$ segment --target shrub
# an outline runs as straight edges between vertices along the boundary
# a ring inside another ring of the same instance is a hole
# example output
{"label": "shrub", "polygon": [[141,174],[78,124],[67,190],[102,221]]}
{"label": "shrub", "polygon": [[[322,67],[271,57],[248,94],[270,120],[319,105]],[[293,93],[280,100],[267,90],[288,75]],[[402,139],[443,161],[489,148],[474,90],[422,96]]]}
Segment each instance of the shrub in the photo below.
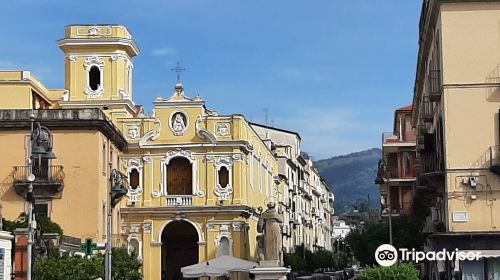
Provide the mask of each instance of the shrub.
{"label": "shrub", "polygon": [[[44,257],[37,260],[34,267],[34,279],[41,280],[84,280],[102,278],[104,279],[104,255],[100,254],[91,258],[76,256],[71,256],[67,253],[62,255],[55,253],[51,253],[48,257]],[[134,256],[129,256],[126,249],[122,248],[113,248],[112,269],[113,279],[118,280],[139,280],[143,278],[140,270],[142,263]]]}
{"label": "shrub", "polygon": [[389,267],[376,267],[368,268],[363,272],[359,275],[357,279],[362,280],[419,280],[419,273],[411,264],[398,263],[394,265]]}

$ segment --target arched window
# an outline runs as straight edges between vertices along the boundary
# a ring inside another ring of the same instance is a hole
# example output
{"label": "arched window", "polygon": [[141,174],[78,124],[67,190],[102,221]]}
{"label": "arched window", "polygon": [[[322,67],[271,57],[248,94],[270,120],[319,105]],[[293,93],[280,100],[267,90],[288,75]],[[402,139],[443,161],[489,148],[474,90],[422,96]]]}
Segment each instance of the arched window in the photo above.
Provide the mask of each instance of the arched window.
{"label": "arched window", "polygon": [[227,167],[223,166],[218,170],[218,173],[219,185],[223,188],[227,187],[229,183],[229,171]]}
{"label": "arched window", "polygon": [[95,91],[99,88],[101,80],[100,74],[101,75],[99,68],[97,66],[93,66],[90,68],[89,75],[89,86],[91,89],[91,90]]}
{"label": "arched window", "polygon": [[139,173],[137,169],[133,168],[129,173],[129,183],[130,187],[132,190],[136,190],[139,186]]}
{"label": "arched window", "polygon": [[168,163],[167,170],[167,191],[169,195],[192,195],[192,165],[188,159],[179,157],[173,159]]}

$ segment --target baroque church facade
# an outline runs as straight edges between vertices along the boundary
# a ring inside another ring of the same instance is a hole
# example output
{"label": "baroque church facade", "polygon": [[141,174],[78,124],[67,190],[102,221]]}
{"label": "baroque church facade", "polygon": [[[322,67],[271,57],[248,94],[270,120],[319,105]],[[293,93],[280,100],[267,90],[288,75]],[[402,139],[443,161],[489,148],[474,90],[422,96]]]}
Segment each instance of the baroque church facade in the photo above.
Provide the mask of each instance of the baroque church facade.
{"label": "baroque church facade", "polygon": [[[279,163],[271,144],[263,140],[243,115],[220,115],[215,111],[208,109],[200,96],[190,97],[183,84],[178,83],[167,97],[159,97],[154,100],[154,113],[146,116],[142,106],[134,103],[132,82],[133,70],[133,57],[139,54],[139,49],[126,27],[119,25],[70,25],[65,28],[65,37],[57,42],[64,53],[65,73],[65,89],[49,89],[28,71],[0,71],[0,93],[5,101],[0,104],[0,137],[0,144],[10,148],[8,160],[0,168],[0,199],[3,203],[5,218],[13,220],[28,208],[23,196],[22,184],[26,182],[26,168],[28,151],[29,117],[52,130],[55,158],[46,163],[45,181],[34,183],[37,204],[34,211],[39,215],[45,215],[61,225],[66,234],[80,238],[91,238],[98,242],[112,241],[115,246],[126,246],[143,261],[144,279],[178,279],[181,267],[226,254],[245,259],[256,260],[257,217],[268,202],[279,200],[289,189],[279,172]],[[128,177],[128,194],[114,211],[113,236],[106,236],[107,196],[109,185],[110,168],[119,170]],[[330,232],[324,231],[324,238],[329,239]]]}

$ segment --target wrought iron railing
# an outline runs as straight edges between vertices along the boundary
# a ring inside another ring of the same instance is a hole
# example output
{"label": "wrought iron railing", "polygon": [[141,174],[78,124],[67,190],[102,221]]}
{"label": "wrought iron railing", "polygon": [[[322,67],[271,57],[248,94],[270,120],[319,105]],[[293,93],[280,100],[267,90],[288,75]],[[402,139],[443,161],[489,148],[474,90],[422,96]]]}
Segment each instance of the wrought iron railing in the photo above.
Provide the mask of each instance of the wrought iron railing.
{"label": "wrought iron railing", "polygon": [[490,148],[489,146],[488,156],[488,160],[490,169],[494,168],[498,168],[496,169],[500,170],[500,146],[491,146]]}
{"label": "wrought iron railing", "polygon": [[441,100],[441,91],[442,93],[441,84],[441,75],[440,70],[431,70],[429,71],[428,80],[428,86],[430,101],[435,102],[440,102]]}
{"label": "wrought iron railing", "polygon": [[[34,165],[31,172],[35,177],[35,182],[47,182],[62,183],[65,177],[65,174],[63,170],[63,166],[56,165],[46,166],[40,166]],[[28,181],[28,176],[30,175],[29,166],[15,166],[13,176],[15,182],[23,182]]]}
{"label": "wrought iron railing", "polygon": [[431,122],[433,119],[433,104],[431,101],[429,96],[424,96],[423,101],[424,101],[423,106],[423,118],[424,122]]}

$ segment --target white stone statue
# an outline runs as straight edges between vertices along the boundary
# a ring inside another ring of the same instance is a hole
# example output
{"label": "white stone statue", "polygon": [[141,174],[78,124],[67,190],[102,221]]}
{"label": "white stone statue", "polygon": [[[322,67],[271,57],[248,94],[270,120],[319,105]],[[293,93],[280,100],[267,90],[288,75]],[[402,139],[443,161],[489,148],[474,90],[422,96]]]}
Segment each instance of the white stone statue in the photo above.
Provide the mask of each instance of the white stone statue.
{"label": "white stone statue", "polygon": [[257,225],[257,230],[259,233],[263,233],[264,239],[264,257],[266,262],[269,261],[279,266],[281,265],[282,240],[281,229],[281,225],[283,221],[281,216],[276,210],[276,203],[272,202],[267,204],[268,209],[262,213]]}

